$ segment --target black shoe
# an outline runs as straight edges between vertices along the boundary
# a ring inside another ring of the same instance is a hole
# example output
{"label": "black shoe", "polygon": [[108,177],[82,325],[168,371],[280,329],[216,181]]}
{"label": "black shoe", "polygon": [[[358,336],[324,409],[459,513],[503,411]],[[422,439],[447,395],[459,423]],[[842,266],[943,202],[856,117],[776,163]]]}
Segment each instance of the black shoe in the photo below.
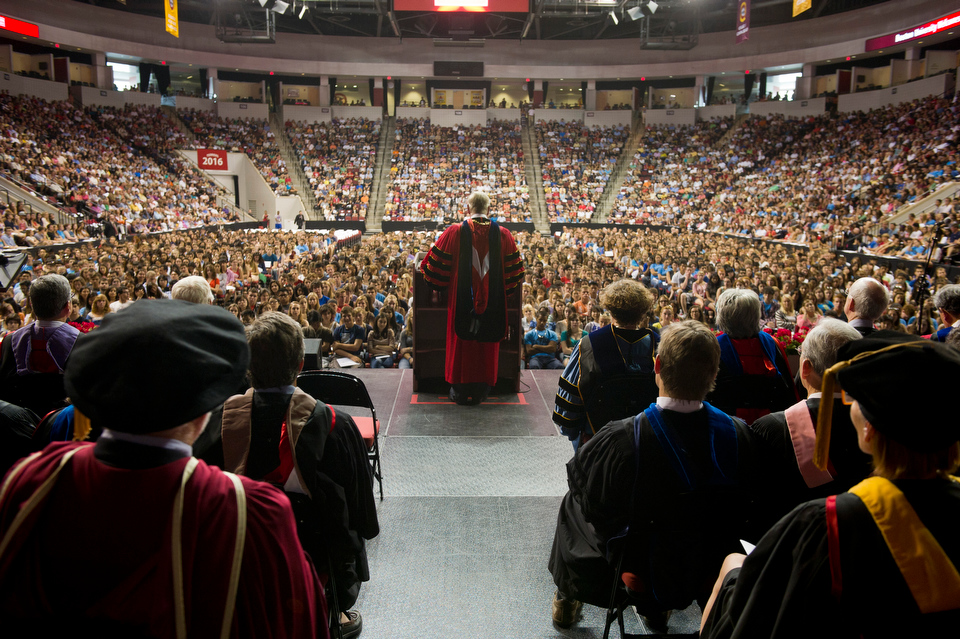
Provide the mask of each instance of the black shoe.
{"label": "black shoe", "polygon": [[[343,613],[350,619],[346,623],[341,623],[341,631],[343,639],[355,639],[360,636],[362,629],[362,617],[358,611],[350,610]],[[333,632],[331,636],[336,636]]]}
{"label": "black shoe", "polygon": [[648,628],[652,631],[666,633],[669,619],[672,613],[671,609],[666,611],[653,612],[643,615],[645,621]]}

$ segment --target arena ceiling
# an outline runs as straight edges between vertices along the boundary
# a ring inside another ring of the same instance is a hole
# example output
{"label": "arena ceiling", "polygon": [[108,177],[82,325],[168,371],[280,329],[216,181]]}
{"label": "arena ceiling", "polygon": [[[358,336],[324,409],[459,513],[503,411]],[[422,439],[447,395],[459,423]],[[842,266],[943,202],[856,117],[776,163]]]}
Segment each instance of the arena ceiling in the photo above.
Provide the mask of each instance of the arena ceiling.
{"label": "arena ceiling", "polygon": [[[734,30],[738,0],[653,0],[657,6],[653,16],[631,19],[648,0],[526,0],[530,9],[525,12],[435,12],[394,10],[395,0],[281,0],[280,6],[289,5],[283,13],[272,12],[277,33],[314,34],[318,36],[355,36],[447,39],[454,46],[481,46],[484,40],[497,39],[578,40],[636,38],[647,48],[688,49],[695,47],[699,34]],[[177,0],[180,21],[210,25],[212,38],[219,27],[227,31],[255,31],[266,26],[266,13],[278,0]],[[792,0],[752,0],[751,28],[808,20],[863,8],[895,0],[812,0],[812,8],[796,18],[792,17]],[[163,3],[159,0],[72,0],[137,15],[163,17]]]}

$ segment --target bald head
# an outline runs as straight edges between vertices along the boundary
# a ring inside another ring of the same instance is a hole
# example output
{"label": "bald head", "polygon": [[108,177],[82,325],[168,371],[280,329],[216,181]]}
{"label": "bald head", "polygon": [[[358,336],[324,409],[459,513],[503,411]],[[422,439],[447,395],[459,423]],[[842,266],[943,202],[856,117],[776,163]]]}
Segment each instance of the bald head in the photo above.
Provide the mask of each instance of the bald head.
{"label": "bald head", "polygon": [[889,294],[885,286],[873,278],[867,277],[856,280],[849,289],[846,303],[844,309],[844,313],[849,321],[855,319],[860,319],[872,322],[877,321],[887,308],[889,303]]}

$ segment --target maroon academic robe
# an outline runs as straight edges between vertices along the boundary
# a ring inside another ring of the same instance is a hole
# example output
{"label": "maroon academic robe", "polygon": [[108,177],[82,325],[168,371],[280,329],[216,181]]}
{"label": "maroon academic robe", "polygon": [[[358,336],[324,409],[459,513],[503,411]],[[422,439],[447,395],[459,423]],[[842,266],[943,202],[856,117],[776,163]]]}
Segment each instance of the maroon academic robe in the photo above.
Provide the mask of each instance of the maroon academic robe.
{"label": "maroon academic robe", "polygon": [[[62,457],[73,448],[80,448],[63,469],[48,496],[23,523],[0,558],[0,614],[6,627],[45,624],[135,629],[137,636],[175,637],[173,593],[172,516],[174,499],[189,457],[183,456],[167,463],[134,469],[111,466],[95,457],[93,443],[53,443],[13,477],[0,499],[0,536],[5,536],[21,507],[57,467]],[[287,496],[270,485],[240,477],[246,496],[248,522],[230,637],[329,637],[322,585],[298,541],[293,515]],[[182,525],[182,561],[187,635],[191,637],[219,637],[224,612],[238,518],[233,483],[222,471],[201,461],[185,487]]]}
{"label": "maroon academic robe", "polygon": [[[498,366],[499,342],[485,342],[460,339],[456,333],[454,319],[457,313],[457,294],[461,223],[450,225],[442,234],[421,263],[420,269],[429,285],[438,288],[447,288],[448,306],[445,364],[445,380],[451,384],[486,383],[492,386],[496,384]],[[489,235],[492,225],[471,219],[473,255],[471,272],[474,295],[474,306],[477,313],[483,313],[489,300],[490,268],[502,268],[504,288],[508,293],[523,282],[524,271],[520,253],[512,236],[506,228],[500,226],[501,242],[501,265],[491,265],[489,258]]]}

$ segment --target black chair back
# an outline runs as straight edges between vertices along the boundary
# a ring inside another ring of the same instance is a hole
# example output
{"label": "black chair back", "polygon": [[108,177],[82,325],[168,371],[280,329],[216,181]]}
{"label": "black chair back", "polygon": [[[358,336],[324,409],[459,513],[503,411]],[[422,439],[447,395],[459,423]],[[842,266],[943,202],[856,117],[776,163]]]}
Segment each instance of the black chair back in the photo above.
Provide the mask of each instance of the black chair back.
{"label": "black chair back", "polygon": [[378,483],[381,502],[383,498],[382,469],[379,446],[379,425],[375,407],[363,382],[355,376],[337,370],[318,370],[314,371],[302,371],[297,378],[297,386],[302,390],[316,399],[326,404],[360,407],[370,411],[372,443],[368,453],[374,477]]}
{"label": "black chair back", "polygon": [[356,377],[339,371],[330,370],[302,371],[297,379],[297,386],[316,399],[325,403],[344,406],[356,406],[370,409],[376,419],[376,411],[372,401],[362,381]]}

